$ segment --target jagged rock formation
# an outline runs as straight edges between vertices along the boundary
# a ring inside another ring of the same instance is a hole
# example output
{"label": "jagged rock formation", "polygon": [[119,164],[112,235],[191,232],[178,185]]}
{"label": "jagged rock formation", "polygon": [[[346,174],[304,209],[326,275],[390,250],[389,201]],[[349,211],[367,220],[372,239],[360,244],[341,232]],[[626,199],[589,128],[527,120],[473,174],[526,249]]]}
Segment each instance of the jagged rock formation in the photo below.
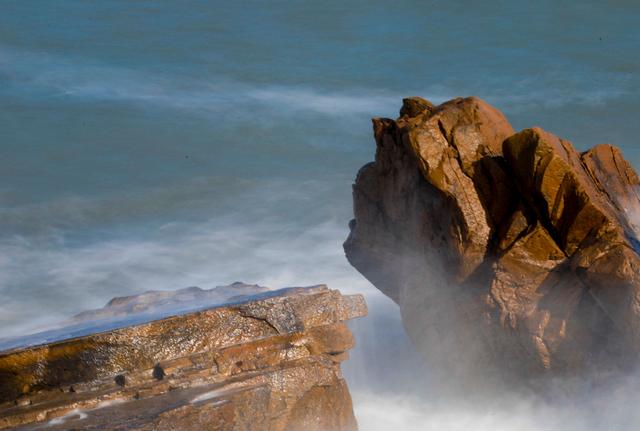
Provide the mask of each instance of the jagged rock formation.
{"label": "jagged rock formation", "polygon": [[[344,321],[367,314],[361,295],[345,296],[324,286],[286,289],[268,292],[258,286],[236,284],[222,289],[233,292],[235,287],[241,293],[259,293],[227,304],[153,321],[29,347],[21,347],[0,353],[0,429],[101,430],[288,430],[357,430],[348,389],[340,371],[340,362],[346,359],[354,340]],[[208,295],[192,288],[171,295],[154,292],[112,301],[106,309],[115,308],[120,311],[131,304],[145,304],[144,309],[149,307],[154,296],[164,304],[180,302],[179,298]]]}
{"label": "jagged rock formation", "polygon": [[569,142],[536,127],[515,133],[501,112],[474,97],[452,100],[437,107],[422,98],[406,98],[397,120],[374,118],[373,125],[377,148],[375,162],[364,166],[358,174],[353,189],[355,219],[350,223],[351,233],[344,245],[348,260],[377,287],[399,304],[408,334],[429,359],[467,379],[470,374],[551,375],[610,370],[633,365],[640,346],[640,262],[635,216],[640,216],[639,178],[617,148],[604,144],[579,154]]}

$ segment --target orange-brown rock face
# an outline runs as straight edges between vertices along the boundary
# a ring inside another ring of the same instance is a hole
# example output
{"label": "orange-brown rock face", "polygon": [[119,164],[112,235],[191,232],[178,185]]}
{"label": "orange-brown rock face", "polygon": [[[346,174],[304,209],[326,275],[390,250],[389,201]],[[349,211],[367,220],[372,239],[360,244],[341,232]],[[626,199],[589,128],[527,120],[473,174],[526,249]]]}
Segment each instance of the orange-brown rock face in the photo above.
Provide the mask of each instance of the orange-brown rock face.
{"label": "orange-brown rock face", "polygon": [[428,359],[465,378],[470,374],[529,375],[552,375],[615,370],[632,365],[640,347],[640,256],[634,215],[640,215],[637,175],[615,147],[603,144],[579,154],[570,143],[536,127],[515,133],[501,113],[478,98],[455,99],[436,107],[421,98],[406,98],[398,120],[374,118],[373,125],[377,147],[375,161],[361,168],[353,188],[355,217],[345,247],[348,260],[373,284],[399,304],[408,334]]}
{"label": "orange-brown rock face", "polygon": [[[367,314],[362,296],[345,296],[322,285],[309,288],[295,288],[265,293],[227,305],[181,314],[150,322],[29,347],[18,348],[0,353],[0,429],[99,430],[283,430],[351,431],[357,429],[349,392],[340,370],[340,362],[346,359],[354,340],[344,321]],[[123,298],[118,301],[117,313],[130,304],[147,304],[159,298],[167,300],[164,294],[151,292],[136,298]],[[180,296],[210,296],[219,292],[198,292],[193,289],[180,292]],[[259,287],[236,284],[228,287],[254,291]]]}

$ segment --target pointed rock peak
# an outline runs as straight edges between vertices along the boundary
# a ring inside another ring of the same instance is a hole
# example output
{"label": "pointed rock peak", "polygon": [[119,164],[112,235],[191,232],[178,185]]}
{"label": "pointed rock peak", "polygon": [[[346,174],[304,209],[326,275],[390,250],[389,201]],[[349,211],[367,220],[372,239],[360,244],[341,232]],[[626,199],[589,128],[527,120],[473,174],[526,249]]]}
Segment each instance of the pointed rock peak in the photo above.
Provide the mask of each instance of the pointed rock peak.
{"label": "pointed rock peak", "polygon": [[431,112],[435,107],[431,102],[421,97],[415,96],[413,97],[403,98],[403,105],[400,111],[400,117],[415,117],[426,111]]}

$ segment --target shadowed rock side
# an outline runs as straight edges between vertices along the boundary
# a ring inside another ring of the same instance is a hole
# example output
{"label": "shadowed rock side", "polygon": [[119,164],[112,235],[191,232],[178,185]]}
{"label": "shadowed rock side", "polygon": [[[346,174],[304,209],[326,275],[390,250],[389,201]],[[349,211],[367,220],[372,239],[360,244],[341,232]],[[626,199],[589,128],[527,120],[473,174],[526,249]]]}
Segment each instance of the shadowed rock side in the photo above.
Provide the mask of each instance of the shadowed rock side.
{"label": "shadowed rock side", "polygon": [[[345,296],[323,285],[307,288],[293,288],[269,292],[234,303],[113,330],[0,353],[0,429],[90,430],[286,430],[349,431],[357,429],[348,388],[341,375],[340,362],[346,359],[354,340],[344,321],[366,315],[366,306],[361,295]],[[152,302],[148,292],[144,298],[122,298],[120,306]],[[164,301],[168,295],[150,292]],[[181,291],[180,295],[190,297],[193,292]],[[242,285],[252,291],[257,287]]]}
{"label": "shadowed rock side", "polygon": [[353,189],[355,220],[350,221],[351,233],[344,246],[348,260],[379,289],[399,304],[408,334],[429,360],[463,379],[555,375],[578,375],[585,372],[617,371],[633,365],[640,346],[640,263],[634,216],[640,215],[640,201],[637,194],[638,176],[616,147],[604,144],[579,154],[570,143],[536,127],[516,133],[502,114],[482,100],[473,98],[451,100],[437,107],[422,98],[405,99],[398,120],[375,118],[373,124],[376,146],[375,161],[359,170]]}

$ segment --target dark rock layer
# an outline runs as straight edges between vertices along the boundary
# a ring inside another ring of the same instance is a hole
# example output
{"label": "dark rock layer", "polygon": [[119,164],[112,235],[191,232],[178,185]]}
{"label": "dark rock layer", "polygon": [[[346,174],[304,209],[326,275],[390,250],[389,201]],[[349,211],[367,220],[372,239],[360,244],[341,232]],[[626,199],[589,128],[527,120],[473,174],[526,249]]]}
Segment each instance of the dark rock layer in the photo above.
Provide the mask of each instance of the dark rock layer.
{"label": "dark rock layer", "polygon": [[[173,316],[145,323],[35,346],[19,348],[0,353],[0,428],[67,430],[201,430],[357,430],[348,389],[341,375],[340,362],[346,359],[354,340],[344,321],[367,314],[362,296],[345,296],[322,285],[309,288],[293,288],[259,294],[231,304]],[[131,304],[151,304],[150,295],[159,297],[166,306],[168,295],[152,292],[138,298],[123,298],[107,306],[119,312]],[[192,289],[180,292],[181,296],[203,295]],[[258,286],[248,286],[253,293]]]}
{"label": "dark rock layer", "polygon": [[505,376],[565,375],[590,371],[613,371],[634,365],[640,346],[640,261],[634,216],[640,216],[637,175],[615,146],[601,145],[579,154],[570,143],[536,127],[515,133],[503,114],[478,98],[454,99],[437,107],[421,98],[406,98],[397,120],[374,118],[373,126],[376,143],[376,160],[360,169],[353,187],[355,221],[350,222],[351,233],[344,245],[348,260],[379,289],[399,304],[408,334],[428,359],[463,378],[479,374]]}

